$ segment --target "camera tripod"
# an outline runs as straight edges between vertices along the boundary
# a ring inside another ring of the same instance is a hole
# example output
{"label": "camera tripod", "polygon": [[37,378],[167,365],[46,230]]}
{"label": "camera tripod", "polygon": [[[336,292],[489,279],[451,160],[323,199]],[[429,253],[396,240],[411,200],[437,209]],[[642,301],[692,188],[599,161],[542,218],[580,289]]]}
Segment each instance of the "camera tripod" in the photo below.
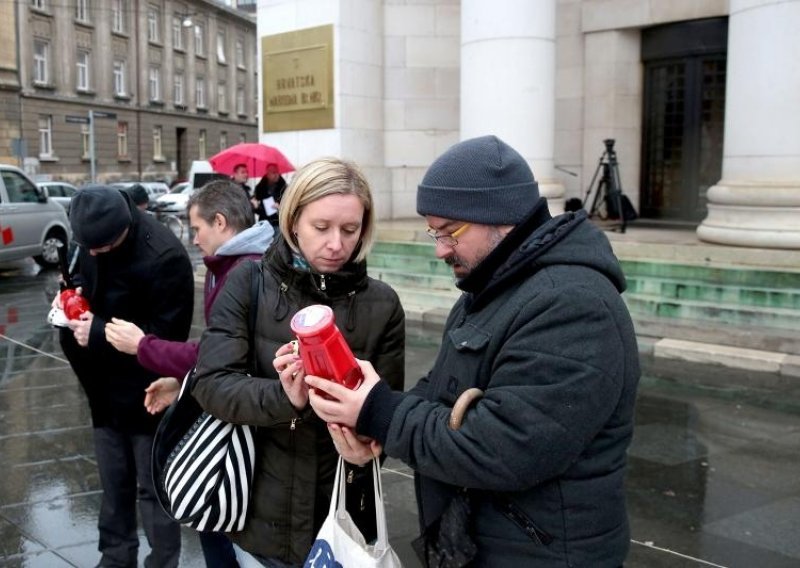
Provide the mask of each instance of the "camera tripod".
{"label": "camera tripod", "polygon": [[[612,219],[619,220],[619,228],[621,233],[625,232],[628,221],[633,220],[638,216],[622,190],[616,154],[614,149],[615,139],[604,139],[605,150],[602,154],[597,167],[588,188],[582,204],[587,211],[590,217],[596,217],[602,220]],[[586,208],[591,198],[591,208]]]}

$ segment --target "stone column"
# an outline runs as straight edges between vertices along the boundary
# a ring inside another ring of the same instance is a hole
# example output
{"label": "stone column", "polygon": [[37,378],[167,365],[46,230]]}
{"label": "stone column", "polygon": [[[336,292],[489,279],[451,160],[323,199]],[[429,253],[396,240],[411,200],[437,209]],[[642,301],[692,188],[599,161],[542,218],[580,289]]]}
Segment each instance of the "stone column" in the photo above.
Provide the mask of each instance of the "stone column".
{"label": "stone column", "polygon": [[552,213],[563,212],[564,188],[554,177],[555,58],[556,0],[496,0],[492,2],[481,0],[462,0],[461,5],[461,140],[488,134],[495,134],[520,152],[530,165],[539,184],[540,193],[548,199]]}
{"label": "stone column", "polygon": [[[308,0],[283,1],[259,0],[257,11],[258,25],[259,74],[263,66],[263,36],[296,31],[306,28],[330,24],[335,27],[333,51],[335,127],[329,128],[264,133],[263,115],[260,120],[259,141],[280,148],[296,166],[326,155],[339,156],[356,162],[364,172],[372,187],[376,216],[380,219],[391,218],[391,186],[384,163],[383,122],[383,3],[372,0],[342,0],[319,2]],[[260,95],[263,102],[265,77],[259,76],[262,86]]]}
{"label": "stone column", "polygon": [[800,114],[797,110],[797,96],[800,91],[800,68],[797,64],[797,55],[800,51],[800,2],[777,0],[730,0],[729,38],[722,179],[708,191],[708,215],[696,231],[700,239],[723,244],[767,248],[800,249]]}

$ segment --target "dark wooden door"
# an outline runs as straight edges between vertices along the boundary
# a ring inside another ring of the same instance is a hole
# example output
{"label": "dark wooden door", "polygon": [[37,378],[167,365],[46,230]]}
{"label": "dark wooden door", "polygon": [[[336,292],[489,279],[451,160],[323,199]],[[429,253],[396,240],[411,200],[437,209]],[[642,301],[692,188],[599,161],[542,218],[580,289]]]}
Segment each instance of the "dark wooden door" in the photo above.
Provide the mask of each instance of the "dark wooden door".
{"label": "dark wooden door", "polygon": [[693,22],[663,26],[648,35],[648,31],[643,32],[643,46],[645,73],[642,171],[640,205],[642,217],[675,221],[698,222],[705,217],[707,210],[706,191],[720,180],[723,150],[726,56],[727,23],[726,19],[702,20],[703,26]]}

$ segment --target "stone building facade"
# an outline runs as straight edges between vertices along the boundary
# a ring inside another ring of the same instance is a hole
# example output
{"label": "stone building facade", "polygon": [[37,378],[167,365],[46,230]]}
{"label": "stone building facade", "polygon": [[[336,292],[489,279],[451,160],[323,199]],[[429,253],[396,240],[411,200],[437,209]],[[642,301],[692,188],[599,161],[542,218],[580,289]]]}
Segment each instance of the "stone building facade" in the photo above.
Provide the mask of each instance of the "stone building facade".
{"label": "stone building facade", "polygon": [[[259,46],[264,38],[325,25],[334,26],[334,128],[273,132],[260,116],[260,140],[283,148],[296,164],[323,154],[344,155],[362,164],[375,187],[377,210],[382,218],[414,217],[416,187],[429,163],[458,140],[489,133],[497,134],[518,149],[531,165],[553,209],[560,212],[566,198],[584,198],[604,151],[604,140],[614,140],[622,188],[646,223],[693,226],[701,239],[722,244],[771,248],[800,249],[800,113],[796,112],[800,70],[795,61],[800,49],[800,0],[426,0],[259,0],[257,13]],[[261,77],[261,91],[271,78]]]}
{"label": "stone building facade", "polygon": [[257,82],[255,23],[252,17],[220,4],[202,0],[179,2],[171,0],[33,0],[2,4],[3,37],[11,39],[0,46],[0,161],[18,164],[36,178],[65,180],[78,184],[91,181],[93,161],[96,182],[139,179],[172,181],[186,176],[192,161],[209,157],[226,146],[257,139]]}

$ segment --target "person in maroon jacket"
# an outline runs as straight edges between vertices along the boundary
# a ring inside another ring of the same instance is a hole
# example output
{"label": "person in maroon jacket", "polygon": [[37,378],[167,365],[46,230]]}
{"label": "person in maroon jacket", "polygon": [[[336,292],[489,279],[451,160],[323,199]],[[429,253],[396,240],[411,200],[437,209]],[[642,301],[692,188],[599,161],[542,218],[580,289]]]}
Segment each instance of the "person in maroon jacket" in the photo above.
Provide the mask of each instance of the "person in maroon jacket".
{"label": "person in maroon jacket", "polygon": [[[209,183],[193,194],[188,203],[190,225],[194,233],[194,243],[204,255],[203,261],[207,268],[204,291],[204,315],[207,320],[213,304],[224,284],[230,270],[242,261],[259,259],[272,242],[274,231],[267,221],[254,222],[254,216],[250,202],[234,183],[227,180],[218,180]],[[121,352],[136,355],[141,366],[162,376],[147,387],[144,405],[151,414],[159,413],[176,398],[180,388],[180,383],[196,363],[199,347],[198,341],[170,341],[144,332],[133,323],[113,317],[106,327],[106,335],[110,343]],[[224,535],[216,533],[199,533],[207,566],[237,566],[231,545]]]}

